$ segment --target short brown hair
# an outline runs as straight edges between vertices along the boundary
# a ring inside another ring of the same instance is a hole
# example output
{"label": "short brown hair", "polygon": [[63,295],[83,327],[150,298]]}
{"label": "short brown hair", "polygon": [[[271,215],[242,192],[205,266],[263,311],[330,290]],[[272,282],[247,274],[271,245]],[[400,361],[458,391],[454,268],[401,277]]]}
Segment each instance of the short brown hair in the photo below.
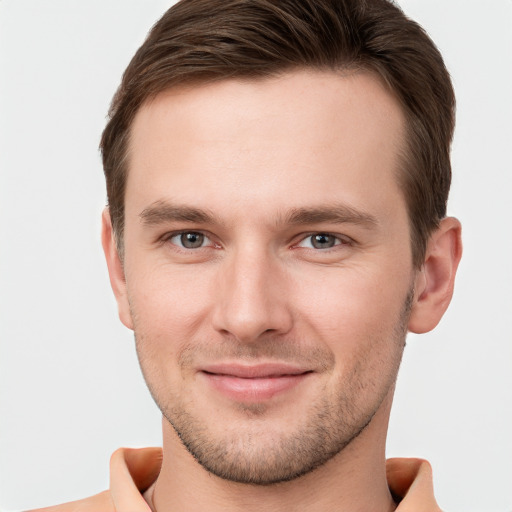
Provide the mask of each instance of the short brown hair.
{"label": "short brown hair", "polygon": [[451,179],[450,150],[455,118],[455,101],[451,80],[438,49],[423,29],[389,0],[182,0],[168,10],[154,26],[128,66],[110,107],[108,123],[103,133],[100,146],[107,186],[108,203],[118,247],[123,250],[124,200],[128,167],[127,157],[131,124],[137,111],[145,101],[174,86],[238,78],[257,79],[273,76],[296,69],[340,70],[347,69],[371,71],[382,79],[401,104],[406,119],[407,138],[398,178],[406,200],[410,222],[413,262],[418,268],[423,262],[427,240],[446,213],[446,205]]}

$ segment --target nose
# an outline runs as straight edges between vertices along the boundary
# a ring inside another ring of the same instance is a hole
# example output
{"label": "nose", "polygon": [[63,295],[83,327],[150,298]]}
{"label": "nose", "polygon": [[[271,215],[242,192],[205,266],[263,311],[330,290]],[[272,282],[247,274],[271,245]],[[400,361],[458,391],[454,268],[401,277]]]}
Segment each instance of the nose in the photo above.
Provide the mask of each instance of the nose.
{"label": "nose", "polygon": [[293,322],[285,270],[278,260],[278,256],[273,256],[264,250],[243,250],[236,251],[224,260],[219,271],[213,316],[213,325],[215,329],[225,335],[229,334],[239,341],[245,343],[250,343],[258,340],[261,336],[271,334],[285,334],[291,330]]}

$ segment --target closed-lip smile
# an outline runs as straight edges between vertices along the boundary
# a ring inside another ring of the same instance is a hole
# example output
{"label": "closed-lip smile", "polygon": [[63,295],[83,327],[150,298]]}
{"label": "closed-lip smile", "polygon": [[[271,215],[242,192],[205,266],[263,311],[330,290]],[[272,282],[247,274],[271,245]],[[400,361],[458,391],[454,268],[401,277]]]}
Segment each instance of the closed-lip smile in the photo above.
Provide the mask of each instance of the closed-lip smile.
{"label": "closed-lip smile", "polygon": [[289,391],[313,373],[312,369],[285,363],[264,363],[251,365],[236,363],[219,363],[204,366],[200,369],[200,373],[214,390],[233,400],[241,402],[259,402],[268,400],[277,394]]}

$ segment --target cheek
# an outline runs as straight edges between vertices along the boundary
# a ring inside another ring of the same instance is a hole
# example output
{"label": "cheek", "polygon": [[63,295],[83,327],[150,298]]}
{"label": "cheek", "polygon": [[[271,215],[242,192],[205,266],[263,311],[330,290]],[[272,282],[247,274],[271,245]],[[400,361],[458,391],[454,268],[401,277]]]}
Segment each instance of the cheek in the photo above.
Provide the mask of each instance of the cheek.
{"label": "cheek", "polygon": [[337,269],[323,275],[311,276],[309,280],[297,279],[295,289],[296,305],[301,311],[301,315],[310,322],[315,324],[322,332],[335,334],[362,332],[374,329],[382,330],[386,324],[393,324],[397,317],[408,290],[408,281],[403,278],[401,283],[394,279],[389,279],[383,273],[357,269]]}
{"label": "cheek", "polygon": [[301,313],[296,316],[301,319],[299,329],[325,346],[334,354],[338,376],[349,379],[356,374],[365,375],[365,379],[375,380],[380,378],[387,379],[399,364],[405,338],[404,308],[410,285],[410,281],[403,276],[399,280],[388,278],[387,272],[360,272],[356,270],[341,269],[324,282],[324,286],[318,286],[318,279],[301,284],[296,295],[301,297],[300,309]]}
{"label": "cheek", "polygon": [[149,260],[150,264],[135,266],[136,272],[127,272],[127,286],[132,305],[136,307],[141,318],[150,318],[154,321],[176,328],[181,325],[188,325],[206,306],[211,292],[210,279],[205,272],[187,265],[179,266]]}
{"label": "cheek", "polygon": [[173,269],[168,265],[155,265],[145,269],[137,268],[137,272],[127,272],[127,288],[134,327],[138,342],[139,355],[147,360],[151,358],[153,366],[174,365],[178,355],[186,344],[186,340],[195,339],[199,330],[204,329],[204,319],[208,316],[209,280],[198,272],[193,272]]}
{"label": "cheek", "polygon": [[407,292],[400,293],[393,287],[394,292],[390,293],[359,280],[350,286],[346,284],[338,288],[334,287],[329,293],[317,294],[304,318],[307,323],[306,327],[316,338],[316,343],[322,343],[333,353],[335,364],[329,387],[331,394],[341,400],[345,397],[354,409],[364,412],[369,407],[376,407],[395,380],[402,356],[406,333],[403,315]]}

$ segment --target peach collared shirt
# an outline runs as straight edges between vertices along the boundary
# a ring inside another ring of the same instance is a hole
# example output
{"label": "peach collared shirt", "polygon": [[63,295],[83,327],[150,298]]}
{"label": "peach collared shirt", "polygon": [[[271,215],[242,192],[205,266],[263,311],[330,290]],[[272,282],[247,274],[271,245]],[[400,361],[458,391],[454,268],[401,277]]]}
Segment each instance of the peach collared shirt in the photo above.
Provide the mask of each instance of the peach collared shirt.
{"label": "peach collared shirt", "polygon": [[[31,512],[151,512],[150,508],[141,494],[152,485],[159,473],[162,461],[162,448],[144,448],[140,449],[122,448],[112,454],[110,465],[110,490],[85,499],[51,507],[35,510]],[[395,512],[442,512],[435,500],[433,492],[432,473],[430,465],[426,460],[407,458],[394,458],[387,461],[386,466],[388,485],[394,495],[402,498]]]}

